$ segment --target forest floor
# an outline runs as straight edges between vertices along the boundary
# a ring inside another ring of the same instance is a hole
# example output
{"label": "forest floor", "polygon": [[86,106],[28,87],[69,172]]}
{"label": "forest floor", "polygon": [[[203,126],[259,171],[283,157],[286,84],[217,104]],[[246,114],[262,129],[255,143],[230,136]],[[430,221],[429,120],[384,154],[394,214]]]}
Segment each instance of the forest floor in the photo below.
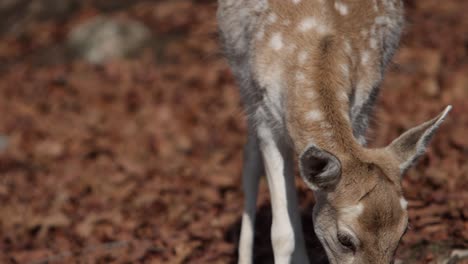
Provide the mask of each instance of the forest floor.
{"label": "forest floor", "polygon": [[[20,31],[0,34],[0,263],[231,263],[235,261],[243,203],[241,184],[242,148],[245,141],[246,124],[235,83],[218,45],[215,15],[216,1],[135,1],[131,4],[111,8],[88,1],[64,16],[25,21]],[[464,0],[406,0],[407,24],[400,49],[386,75],[369,138],[372,146],[384,146],[405,130],[433,117],[450,103],[454,108],[434,138],[426,156],[403,179],[404,193],[409,202],[410,229],[401,241],[397,256],[403,263],[438,263],[456,249],[468,249],[468,29],[468,2]],[[98,66],[68,58],[63,46],[69,29],[97,14],[140,21],[151,29],[154,39],[152,46],[135,60],[117,60]],[[260,189],[254,263],[272,263],[272,252],[269,239],[271,216],[267,187],[263,178]],[[304,227],[309,253],[315,264],[324,261],[323,252],[313,233],[311,214],[314,199],[312,192],[297,178]]]}

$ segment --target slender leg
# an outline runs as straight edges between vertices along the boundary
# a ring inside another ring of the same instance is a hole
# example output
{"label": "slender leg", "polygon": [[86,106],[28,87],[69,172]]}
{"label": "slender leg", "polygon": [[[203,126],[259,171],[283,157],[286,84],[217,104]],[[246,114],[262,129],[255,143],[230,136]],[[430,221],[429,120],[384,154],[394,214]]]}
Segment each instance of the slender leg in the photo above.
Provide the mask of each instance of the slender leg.
{"label": "slender leg", "polygon": [[244,160],[242,176],[243,176],[243,187],[245,200],[244,209],[242,220],[239,248],[239,264],[248,264],[252,263],[253,257],[254,231],[256,208],[259,180],[263,170],[263,166],[258,144],[257,136],[253,131],[249,131],[247,142],[244,149]]}
{"label": "slender leg", "polygon": [[271,232],[272,244],[274,252],[275,263],[279,264],[288,263],[308,263],[302,231],[299,211],[297,201],[297,197],[294,179],[292,154],[289,148],[274,138],[272,130],[267,125],[259,125],[258,132],[260,149],[262,154],[271,198],[273,218]]}

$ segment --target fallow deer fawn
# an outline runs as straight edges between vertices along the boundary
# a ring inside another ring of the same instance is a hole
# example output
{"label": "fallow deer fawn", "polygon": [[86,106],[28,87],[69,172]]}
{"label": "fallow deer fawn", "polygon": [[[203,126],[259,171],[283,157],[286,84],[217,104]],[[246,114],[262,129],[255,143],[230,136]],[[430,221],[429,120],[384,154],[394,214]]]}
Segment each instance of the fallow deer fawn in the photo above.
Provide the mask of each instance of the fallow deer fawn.
{"label": "fallow deer fawn", "polygon": [[303,239],[293,175],[294,154],[298,157],[300,172],[304,181],[314,192],[316,203],[313,211],[314,231],[324,247],[331,263],[390,263],[399,241],[407,226],[406,201],[403,197],[400,176],[424,152],[429,140],[450,110],[450,105],[437,117],[406,132],[396,139],[388,147],[374,149],[366,148],[364,135],[368,124],[368,117],[373,107],[384,71],[398,44],[403,21],[403,9],[401,0],[219,0],[218,19],[221,37],[229,63],[238,82],[248,117],[249,132],[245,152],[243,175],[243,186],[245,194],[245,209],[243,214],[239,250],[239,263],[252,263],[252,255],[257,191],[260,174],[265,171],[271,196],[273,218],[271,233],[275,263],[307,263],[308,259]]}

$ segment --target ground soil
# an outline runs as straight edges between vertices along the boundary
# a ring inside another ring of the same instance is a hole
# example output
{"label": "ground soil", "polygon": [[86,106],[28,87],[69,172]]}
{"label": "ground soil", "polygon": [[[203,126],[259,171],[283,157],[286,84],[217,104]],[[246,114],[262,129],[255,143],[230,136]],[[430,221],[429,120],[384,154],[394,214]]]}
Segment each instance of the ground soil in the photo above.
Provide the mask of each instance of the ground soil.
{"label": "ground soil", "polygon": [[[20,27],[0,35],[0,263],[231,263],[235,261],[242,206],[241,178],[242,148],[245,141],[246,125],[236,85],[218,46],[215,17],[216,3],[212,1],[140,1],[108,7],[103,1],[86,1],[68,10],[66,15],[24,20]],[[397,256],[404,263],[437,263],[437,259],[453,250],[468,248],[468,114],[468,2],[464,0],[407,0],[407,24],[400,49],[387,73],[369,137],[373,146],[383,146],[405,130],[434,116],[450,103],[454,109],[434,138],[426,156],[403,179],[404,192],[409,202],[410,229],[401,241]],[[63,46],[67,34],[75,25],[99,14],[141,21],[153,31],[154,43],[140,56],[132,60],[117,60],[97,66],[68,58]],[[255,250],[255,263],[272,263],[269,229],[271,218],[266,183],[261,181]],[[324,261],[323,252],[313,233],[311,214],[313,195],[298,178],[297,182],[309,252],[315,263]]]}

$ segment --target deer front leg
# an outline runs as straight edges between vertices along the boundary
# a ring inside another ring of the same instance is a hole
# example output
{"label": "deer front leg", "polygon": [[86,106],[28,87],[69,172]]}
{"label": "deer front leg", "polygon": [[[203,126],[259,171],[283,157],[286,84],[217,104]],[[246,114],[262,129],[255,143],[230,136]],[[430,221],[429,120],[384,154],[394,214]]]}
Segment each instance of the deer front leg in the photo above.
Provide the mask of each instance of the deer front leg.
{"label": "deer front leg", "polygon": [[300,214],[297,202],[297,196],[294,182],[293,163],[292,154],[290,148],[285,145],[274,137],[273,132],[268,126],[261,124],[258,128],[259,144],[263,158],[271,199],[273,219],[272,218],[271,236],[274,255],[275,263],[279,264],[288,263],[308,263],[308,259],[305,248],[300,218]]}
{"label": "deer front leg", "polygon": [[244,212],[243,212],[239,246],[239,257],[238,264],[248,264],[252,263],[253,256],[254,232],[257,196],[259,180],[263,170],[262,158],[259,149],[257,137],[254,131],[250,130],[248,135],[247,142],[244,148],[244,159],[242,177],[243,177],[244,203]]}

